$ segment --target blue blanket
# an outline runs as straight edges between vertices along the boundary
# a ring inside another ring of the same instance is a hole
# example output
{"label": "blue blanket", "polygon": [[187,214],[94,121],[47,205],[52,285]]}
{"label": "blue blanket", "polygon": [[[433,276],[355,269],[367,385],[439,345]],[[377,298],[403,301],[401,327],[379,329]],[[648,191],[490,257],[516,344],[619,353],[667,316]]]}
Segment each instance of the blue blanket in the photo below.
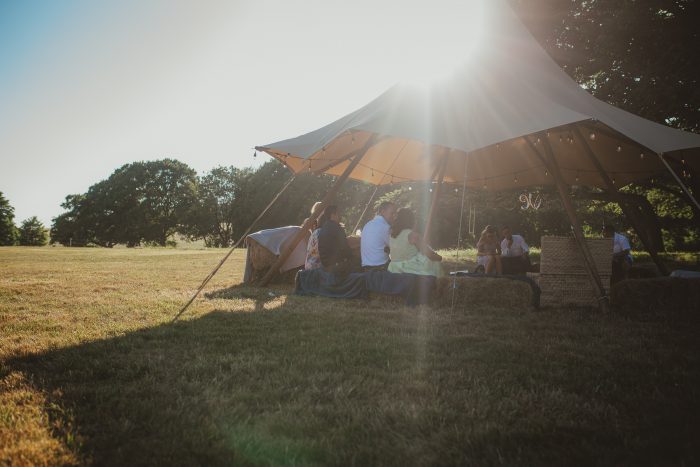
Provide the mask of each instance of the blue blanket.
{"label": "blue blanket", "polygon": [[391,295],[402,296],[408,306],[412,306],[429,303],[436,281],[434,277],[409,274],[397,274],[384,271],[373,271],[343,275],[325,271],[321,269],[305,270],[297,272],[295,284],[295,294],[302,295],[314,295],[335,298],[368,298],[370,292]]}

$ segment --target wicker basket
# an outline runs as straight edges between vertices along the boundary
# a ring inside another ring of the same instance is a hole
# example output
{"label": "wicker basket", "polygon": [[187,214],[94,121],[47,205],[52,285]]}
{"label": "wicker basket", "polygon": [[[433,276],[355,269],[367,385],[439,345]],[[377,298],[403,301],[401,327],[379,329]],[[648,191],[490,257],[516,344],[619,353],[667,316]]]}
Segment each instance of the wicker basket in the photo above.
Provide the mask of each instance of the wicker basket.
{"label": "wicker basket", "polygon": [[[541,238],[541,252],[539,284],[542,292],[541,299],[542,305],[547,306],[575,305],[580,306],[598,306],[596,293],[585,266],[583,256],[575,240],[571,237],[546,236]],[[610,280],[612,272],[612,253],[613,247],[611,238],[585,239],[590,251],[604,287],[607,293],[610,287]]]}

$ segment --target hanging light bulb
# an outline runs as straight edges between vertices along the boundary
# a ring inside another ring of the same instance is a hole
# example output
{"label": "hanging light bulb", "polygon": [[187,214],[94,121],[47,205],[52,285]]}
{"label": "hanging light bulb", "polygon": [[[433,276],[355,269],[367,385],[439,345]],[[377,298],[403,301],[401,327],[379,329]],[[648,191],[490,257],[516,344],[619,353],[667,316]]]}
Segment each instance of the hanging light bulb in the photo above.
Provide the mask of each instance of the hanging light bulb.
{"label": "hanging light bulb", "polygon": [[545,170],[544,174],[545,172],[545,176],[548,176],[549,175],[548,170]]}
{"label": "hanging light bulb", "polygon": [[559,142],[562,143],[563,141],[563,139],[561,135],[559,137]]}
{"label": "hanging light bulb", "polygon": [[540,143],[541,141],[542,140],[538,137],[536,141],[536,143]]}
{"label": "hanging light bulb", "polygon": [[640,159],[644,159],[644,153],[640,153]]}
{"label": "hanging light bulb", "polygon": [[459,191],[459,189],[458,188],[454,188],[455,193],[458,193]]}
{"label": "hanging light bulb", "polygon": [[408,189],[410,191],[412,191],[412,186],[409,186]]}
{"label": "hanging light bulb", "polygon": [[516,183],[518,183],[518,179],[516,175],[514,178],[514,183],[518,184]]}
{"label": "hanging light bulb", "polygon": [[433,192],[433,188],[431,188],[433,187],[429,188],[429,192],[432,193]]}
{"label": "hanging light bulb", "polygon": [[615,178],[612,178],[612,184],[615,185],[616,183],[616,182]]}
{"label": "hanging light bulb", "polygon": [[548,137],[550,137],[550,133],[548,130],[546,133],[547,138]]}
{"label": "hanging light bulb", "polygon": [[592,131],[589,135],[589,137],[591,140],[595,140],[596,138],[596,134],[593,132]]}
{"label": "hanging light bulb", "polygon": [[616,149],[616,150],[619,154],[622,150],[622,147],[618,145]]}

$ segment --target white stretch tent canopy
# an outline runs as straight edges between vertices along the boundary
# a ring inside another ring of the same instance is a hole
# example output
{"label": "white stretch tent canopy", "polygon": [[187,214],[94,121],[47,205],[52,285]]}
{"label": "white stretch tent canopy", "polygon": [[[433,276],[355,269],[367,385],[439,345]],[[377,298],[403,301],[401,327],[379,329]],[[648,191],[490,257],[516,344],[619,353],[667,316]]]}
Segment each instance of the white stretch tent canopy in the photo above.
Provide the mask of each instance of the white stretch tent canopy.
{"label": "white stretch tent canopy", "polygon": [[555,183],[533,148],[542,144],[541,138],[548,138],[566,184],[607,187],[601,175],[584,151],[584,142],[576,137],[575,127],[599,159],[604,170],[617,186],[645,179],[666,170],[658,155],[664,155],[669,162],[700,168],[700,136],[655,123],[609,105],[591,96],[566,74],[541,47],[505,2],[492,0],[489,4],[486,28],[489,32],[464,64],[448,78],[429,87],[397,85],[360,109],[324,127],[301,136],[256,148],[278,159],[295,173],[309,171],[340,175],[349,164],[348,157],[357,153],[373,135],[380,137],[350,174],[350,178],[380,184],[434,179],[439,162],[448,157],[444,182],[462,184],[466,178],[466,186],[496,190]]}

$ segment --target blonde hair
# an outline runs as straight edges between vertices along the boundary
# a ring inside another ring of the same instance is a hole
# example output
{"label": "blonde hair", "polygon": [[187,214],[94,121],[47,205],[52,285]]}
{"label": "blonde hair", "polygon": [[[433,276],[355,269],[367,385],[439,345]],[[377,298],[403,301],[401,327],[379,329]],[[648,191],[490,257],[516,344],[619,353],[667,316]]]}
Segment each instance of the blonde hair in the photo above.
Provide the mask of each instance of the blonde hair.
{"label": "blonde hair", "polygon": [[320,201],[317,202],[312,205],[310,212],[312,215],[316,213],[319,209],[323,203]]}

